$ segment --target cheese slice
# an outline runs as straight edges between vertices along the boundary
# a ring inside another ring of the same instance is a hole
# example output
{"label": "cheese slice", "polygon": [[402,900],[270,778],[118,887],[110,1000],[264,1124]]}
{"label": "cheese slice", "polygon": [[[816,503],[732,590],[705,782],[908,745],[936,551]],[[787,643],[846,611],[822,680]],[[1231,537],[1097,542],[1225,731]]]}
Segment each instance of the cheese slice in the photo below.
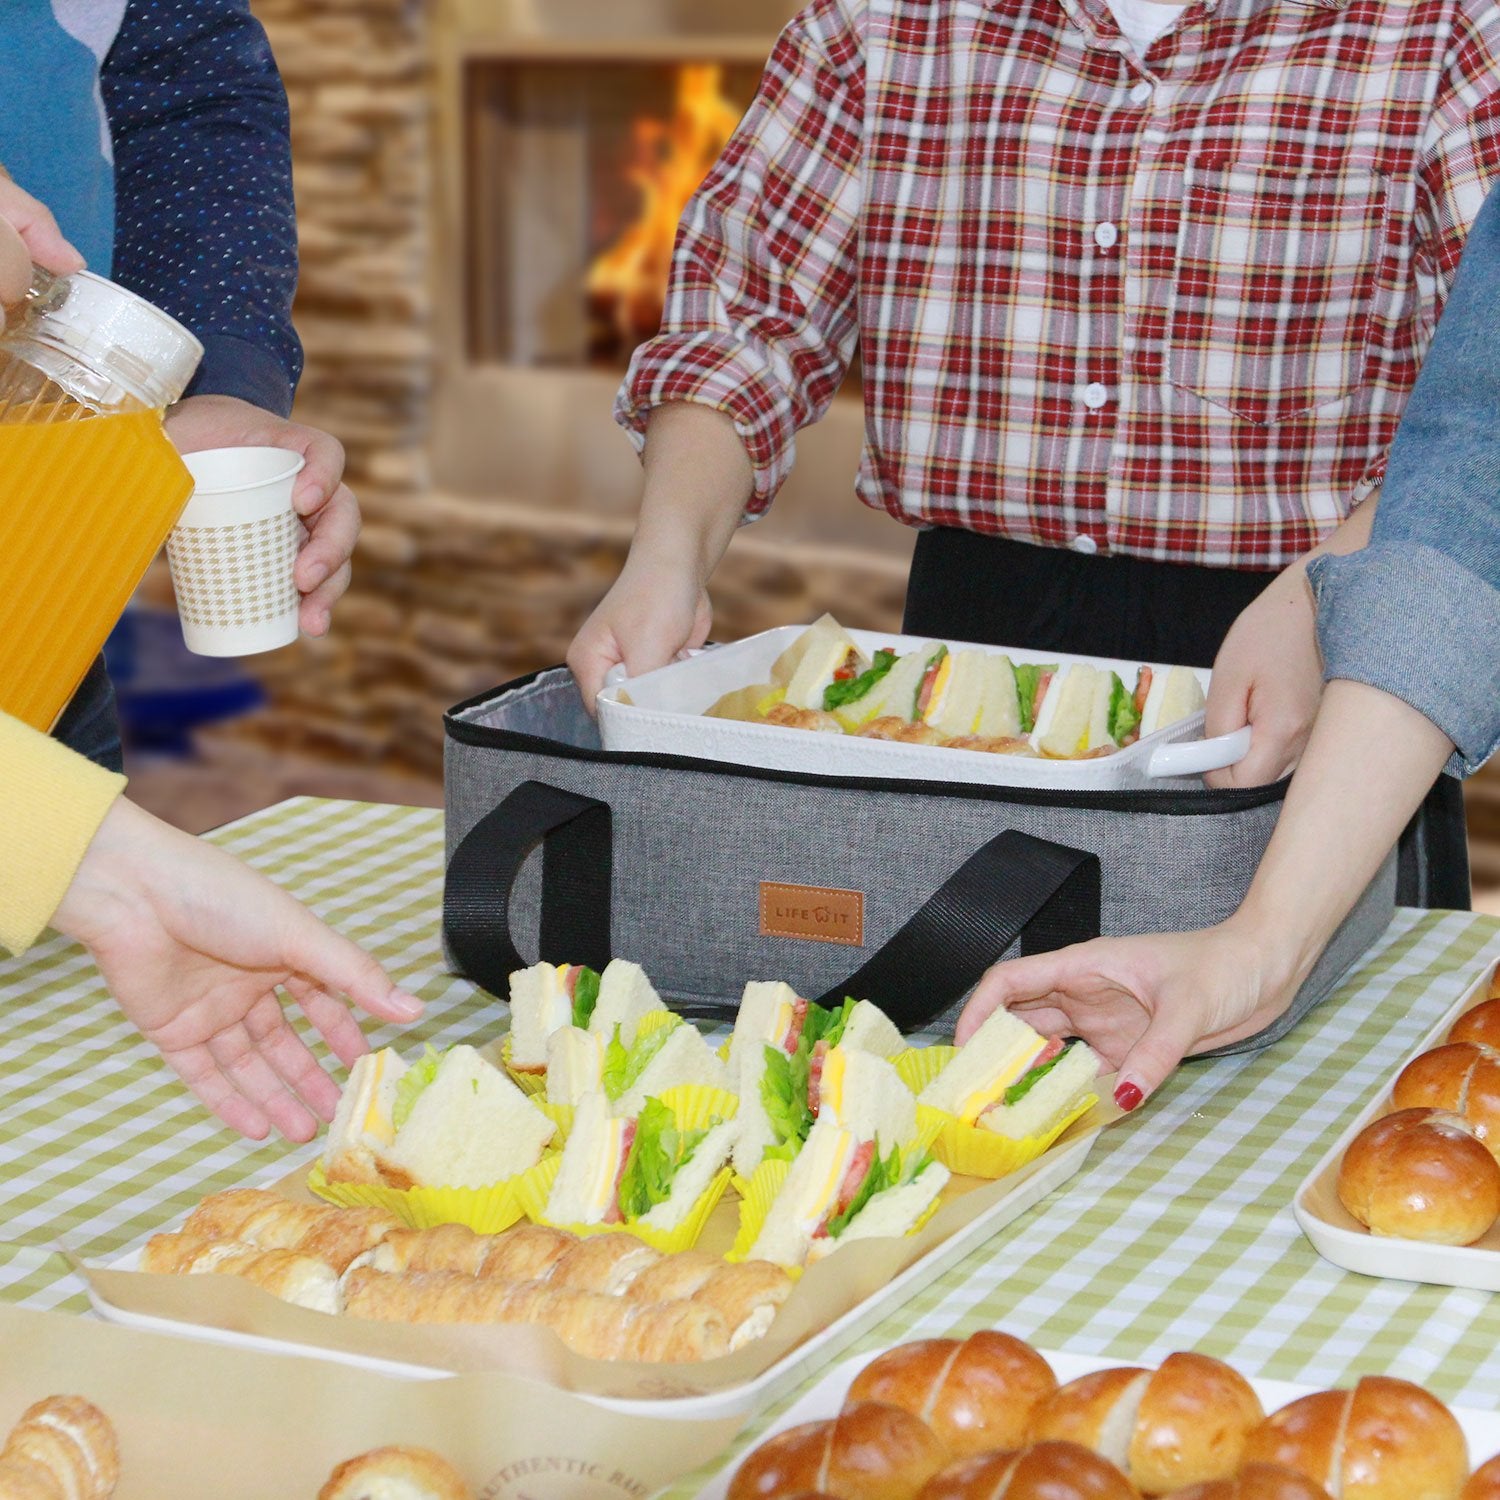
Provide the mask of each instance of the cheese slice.
{"label": "cheese slice", "polygon": [[1018,1039],[1016,1043],[995,1061],[993,1075],[982,1085],[961,1097],[954,1112],[961,1121],[972,1124],[984,1110],[1002,1098],[1006,1090],[1028,1071],[1030,1064],[1040,1051],[1035,1042],[1028,1039]]}

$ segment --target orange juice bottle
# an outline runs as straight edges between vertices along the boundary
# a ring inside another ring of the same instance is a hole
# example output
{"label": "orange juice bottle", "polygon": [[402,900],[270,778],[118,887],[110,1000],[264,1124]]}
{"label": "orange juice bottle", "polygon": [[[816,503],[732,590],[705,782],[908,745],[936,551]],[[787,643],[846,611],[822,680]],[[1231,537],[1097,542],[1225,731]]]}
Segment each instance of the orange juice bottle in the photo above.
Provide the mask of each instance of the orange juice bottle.
{"label": "orange juice bottle", "polygon": [[28,300],[0,332],[0,709],[42,730],[50,728],[75,691],[191,493],[192,481],[162,429],[162,411],[182,395],[203,351],[189,332],[146,301],[89,272],[58,279],[38,270]]}

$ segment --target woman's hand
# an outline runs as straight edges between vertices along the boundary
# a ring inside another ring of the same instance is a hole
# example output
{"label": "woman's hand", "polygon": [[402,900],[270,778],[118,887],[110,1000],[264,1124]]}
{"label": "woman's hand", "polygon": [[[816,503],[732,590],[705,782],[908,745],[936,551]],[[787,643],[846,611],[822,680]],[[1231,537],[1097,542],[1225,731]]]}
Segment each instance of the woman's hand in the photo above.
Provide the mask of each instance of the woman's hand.
{"label": "woman's hand", "polygon": [[20,188],[0,168],[0,308],[14,305],[23,299],[31,283],[33,262],[59,274],[69,274],[84,267],[84,259],[62,235],[52,214],[42,203]]}
{"label": "woman's hand", "polygon": [[1216,927],[1188,933],[1095,940],[1053,952],[1001,962],[988,971],[958,1021],[955,1040],[961,1045],[994,1010],[1007,1007],[1045,1035],[1079,1035],[1101,1056],[1107,1069],[1117,1070],[1115,1099],[1123,1109],[1133,1109],[1168,1077],[1184,1056],[1252,1036],[1285,1011],[1295,990],[1290,978],[1268,961],[1266,946],[1232,919]]}
{"label": "woman's hand", "polygon": [[246,1136],[261,1140],[273,1126],[290,1140],[308,1141],[333,1114],[340,1092],[293,1029],[277,994],[283,987],[346,1067],[369,1049],[359,1027],[338,994],[343,993],[370,1014],[387,1021],[409,1022],[421,1015],[421,1003],[396,989],[377,963],[285,892],[223,851],[179,831],[120,798],[105,816],[52,923],[90,949],[120,1007],[202,1102],[220,1119]]}

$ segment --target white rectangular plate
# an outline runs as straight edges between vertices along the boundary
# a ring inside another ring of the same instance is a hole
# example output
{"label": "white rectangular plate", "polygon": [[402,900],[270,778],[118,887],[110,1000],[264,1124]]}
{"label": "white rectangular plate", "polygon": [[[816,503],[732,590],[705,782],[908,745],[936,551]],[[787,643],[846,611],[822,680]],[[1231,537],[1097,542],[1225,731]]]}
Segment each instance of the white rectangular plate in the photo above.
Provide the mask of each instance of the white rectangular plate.
{"label": "white rectangular plate", "polygon": [[[818,734],[779,726],[702,717],[706,709],[729,691],[768,680],[773,662],[805,628],[788,625],[722,646],[606,689],[598,698],[600,731],[607,750],[683,755],[745,765],[806,773],[1093,790],[1202,786],[1200,777],[1150,778],[1146,768],[1158,748],[1200,738],[1204,715],[1198,713],[1106,758],[1071,762],[860,739],[856,736]],[[1083,663],[1118,672],[1133,687],[1139,662],[952,642],[952,648],[1005,652],[1014,662]],[[904,653],[927,643],[925,638],[856,630],[849,633],[867,653],[888,645]],[[1211,674],[1194,669],[1206,693]]]}
{"label": "white rectangular plate", "polygon": [[[861,1302],[750,1381],[708,1394],[652,1400],[638,1400],[586,1395],[582,1398],[613,1410],[650,1416],[686,1419],[749,1415],[759,1411],[913,1296],[977,1246],[1052,1192],[1080,1169],[1099,1133],[1095,1128],[1052,1149],[1017,1174],[1014,1189],[893,1278],[878,1294]],[[90,1301],[100,1318],[126,1326],[237,1347],[330,1360],[401,1377],[419,1379],[446,1378],[451,1372],[367,1358],[350,1352],[297,1344],[200,1324],[177,1321],[125,1310],[99,1297],[90,1286]],[[109,1268],[134,1272],[138,1267],[139,1252],[131,1252]]]}
{"label": "white rectangular plate", "polygon": [[[855,1376],[878,1355],[873,1352],[849,1358],[831,1370],[771,1425],[758,1442],[797,1424],[831,1417],[837,1413]],[[1500,1449],[1500,1414],[1450,1408],[1464,1430],[1472,1465]],[[1125,1361],[1063,1352],[1041,1351],[1062,1384],[1096,1371],[1129,1363]],[[1317,1388],[1287,1382],[1251,1378],[1250,1383],[1268,1413]],[[729,1483],[746,1454],[740,1454],[700,1490],[695,1500],[726,1500]]]}
{"label": "white rectangular plate", "polygon": [[1495,961],[1492,956],[1464,993],[1390,1077],[1374,1099],[1328,1151],[1298,1189],[1293,1202],[1293,1213],[1302,1231],[1322,1257],[1345,1269],[1367,1275],[1487,1291],[1500,1291],[1500,1224],[1471,1246],[1436,1245],[1403,1238],[1373,1235],[1347,1212],[1338,1201],[1335,1186],[1340,1163],[1350,1143],[1370,1122],[1392,1110],[1391,1091],[1396,1078],[1409,1060],[1441,1043],[1457,1018],[1485,998]]}

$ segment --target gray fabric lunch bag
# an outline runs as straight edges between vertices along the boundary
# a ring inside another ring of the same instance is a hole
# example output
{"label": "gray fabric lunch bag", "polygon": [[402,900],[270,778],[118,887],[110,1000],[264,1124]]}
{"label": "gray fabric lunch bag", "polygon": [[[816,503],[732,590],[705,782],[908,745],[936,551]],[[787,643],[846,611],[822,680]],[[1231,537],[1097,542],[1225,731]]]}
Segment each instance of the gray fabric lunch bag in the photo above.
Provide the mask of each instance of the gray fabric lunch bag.
{"label": "gray fabric lunch bag", "polygon": [[[445,715],[446,877],[443,938],[453,968],[504,999],[509,972],[542,959],[601,967],[612,955],[636,960],[679,1011],[703,1019],[731,1021],[747,979],[785,979],[801,995],[835,1003],[847,995],[874,1000],[905,1030],[948,1027],[987,966],[1008,954],[1042,951],[1095,936],[1190,929],[1220,921],[1239,905],[1274,828],[1286,785],[1240,790],[1071,791],[782,772],[675,755],[605,752],[566,668],[529,675],[460,705]],[[1266,1045],[1322,999],[1386,927],[1394,910],[1394,853],[1340,929],[1285,1016],[1230,1052]]]}

